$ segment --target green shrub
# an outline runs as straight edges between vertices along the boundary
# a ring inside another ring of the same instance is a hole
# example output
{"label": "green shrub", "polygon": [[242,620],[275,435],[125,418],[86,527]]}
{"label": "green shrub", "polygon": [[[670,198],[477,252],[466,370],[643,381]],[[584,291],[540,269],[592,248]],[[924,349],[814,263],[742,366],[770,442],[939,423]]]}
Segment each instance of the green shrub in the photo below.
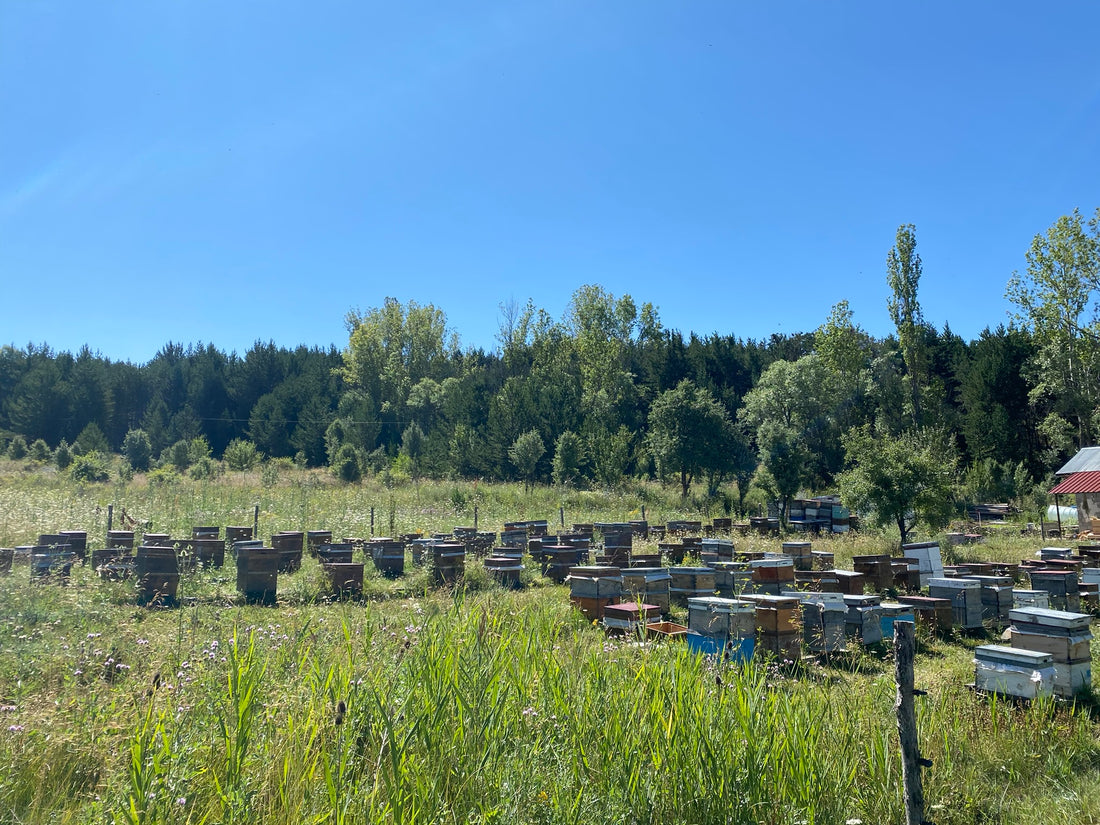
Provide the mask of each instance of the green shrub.
{"label": "green shrub", "polygon": [[105,455],[97,451],[93,451],[76,457],[70,469],[70,475],[75,481],[90,482],[106,482],[109,478],[107,459]]}
{"label": "green shrub", "polygon": [[261,475],[261,483],[264,488],[271,488],[278,484],[280,473],[280,466],[274,461],[268,461],[262,466]]}
{"label": "green shrub", "polygon": [[20,460],[26,457],[28,450],[26,441],[24,437],[20,435],[16,435],[11,441],[8,447],[8,453],[9,457],[15,460]]}
{"label": "green shrub", "polygon": [[122,452],[131,465],[135,470],[143,472],[149,469],[152,458],[152,446],[149,437],[143,429],[131,429],[126,433],[122,445]]}
{"label": "green shrub", "polygon": [[188,473],[191,478],[196,480],[211,479],[217,475],[218,464],[211,457],[206,456],[199,459],[192,464]]}
{"label": "green shrub", "polygon": [[186,440],[179,440],[169,447],[162,453],[161,462],[164,465],[171,465],[176,471],[181,473],[187,470],[192,462],[190,443]]}
{"label": "green shrub", "polygon": [[43,439],[39,438],[32,443],[29,448],[29,454],[32,460],[43,463],[49,460],[51,456],[51,452],[48,445]]}
{"label": "green shrub", "polygon": [[261,456],[254,443],[243,439],[233,439],[227,446],[223,454],[223,458],[230,470],[245,471],[253,469],[259,461]]}
{"label": "green shrub", "polygon": [[151,485],[156,486],[167,486],[175,483],[179,481],[179,474],[171,464],[166,464],[153,470],[148,475],[148,480]]}
{"label": "green shrub", "polygon": [[60,470],[66,470],[72,464],[73,456],[71,449],[67,442],[63,439],[59,444],[54,453],[53,458],[56,467]]}
{"label": "green shrub", "polygon": [[110,446],[103,432],[95,422],[89,422],[77,437],[73,446],[73,452],[82,455],[94,452],[105,454],[109,452]]}
{"label": "green shrub", "polygon": [[362,476],[362,472],[357,451],[350,444],[344,444],[337,451],[331,466],[336,477],[345,482],[350,483],[359,481]]}

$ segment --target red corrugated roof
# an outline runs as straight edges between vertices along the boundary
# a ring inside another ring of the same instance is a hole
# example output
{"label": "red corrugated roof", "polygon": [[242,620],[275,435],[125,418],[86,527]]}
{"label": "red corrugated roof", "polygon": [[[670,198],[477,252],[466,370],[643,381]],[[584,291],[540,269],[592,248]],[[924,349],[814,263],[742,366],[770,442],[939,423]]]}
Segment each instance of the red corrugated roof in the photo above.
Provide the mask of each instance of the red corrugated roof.
{"label": "red corrugated roof", "polygon": [[1059,483],[1056,487],[1048,492],[1051,494],[1100,493],[1100,470],[1078,472],[1069,476]]}

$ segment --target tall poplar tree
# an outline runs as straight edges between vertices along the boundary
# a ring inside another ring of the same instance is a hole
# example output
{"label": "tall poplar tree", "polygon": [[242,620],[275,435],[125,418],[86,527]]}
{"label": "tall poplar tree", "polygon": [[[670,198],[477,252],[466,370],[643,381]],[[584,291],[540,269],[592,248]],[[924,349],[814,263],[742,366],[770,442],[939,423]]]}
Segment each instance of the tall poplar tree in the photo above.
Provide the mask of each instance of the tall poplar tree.
{"label": "tall poplar tree", "polygon": [[888,299],[888,310],[897,329],[899,342],[909,379],[914,422],[919,426],[922,418],[921,389],[926,378],[927,362],[923,334],[924,321],[917,297],[918,286],[922,273],[922,261],[916,247],[915,225],[906,224],[898,227],[895,246],[890,250],[887,259],[887,281],[893,295]]}

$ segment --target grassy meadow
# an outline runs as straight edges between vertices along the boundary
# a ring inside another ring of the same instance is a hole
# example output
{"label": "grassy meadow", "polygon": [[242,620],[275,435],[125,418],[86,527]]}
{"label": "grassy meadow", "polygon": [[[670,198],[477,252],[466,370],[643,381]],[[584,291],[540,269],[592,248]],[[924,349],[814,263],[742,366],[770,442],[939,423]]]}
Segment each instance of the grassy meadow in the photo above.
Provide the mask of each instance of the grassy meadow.
{"label": "grassy meadow", "polygon": [[[232,565],[183,577],[179,609],[137,608],[131,582],[102,582],[86,568],[74,568],[69,586],[31,585],[26,566],[0,579],[0,821],[18,823],[663,823],[892,823],[904,821],[894,715],[893,663],[888,645],[820,661],[729,666],[690,654],[684,646],[609,639],[569,605],[567,588],[549,584],[528,564],[522,591],[503,591],[470,559],[464,587],[433,590],[423,569],[391,582],[369,568],[362,602],[327,602],[322,595],[320,568],[307,557],[300,572],[280,577],[277,607],[250,607],[239,603]],[[80,486],[42,469],[0,465],[0,546],[31,544],[41,532],[82,528],[101,547],[109,503],[153,529],[185,537],[195,525],[251,524],[257,505],[261,537],[279,530],[330,529],[335,536],[369,536],[371,506],[377,535],[472,525],[476,504],[480,529],[499,530],[504,521],[540,518],[564,523],[640,519],[643,505],[650,522],[715,516],[655,485],[604,494],[447,482],[338,486],[325,476],[297,469],[196,480],[134,481]],[[934,764],[924,775],[929,819],[937,823],[1100,823],[1100,727],[1091,696],[1074,706],[1048,701],[1017,705],[971,694],[971,650],[982,638],[920,636],[917,677],[922,751]],[[1034,552],[1040,541],[1007,531],[959,551],[960,558],[1017,560]],[[854,535],[814,540],[847,567],[852,555],[887,550],[890,536]],[[741,546],[777,549],[779,539],[734,539]]]}

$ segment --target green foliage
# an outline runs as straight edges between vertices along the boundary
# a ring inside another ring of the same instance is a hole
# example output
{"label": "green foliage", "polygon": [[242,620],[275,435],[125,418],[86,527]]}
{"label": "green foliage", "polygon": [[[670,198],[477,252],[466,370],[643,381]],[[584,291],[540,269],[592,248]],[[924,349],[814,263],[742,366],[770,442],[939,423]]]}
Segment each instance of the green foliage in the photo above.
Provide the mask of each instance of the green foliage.
{"label": "green foliage", "polygon": [[586,432],[587,437],[585,451],[592,463],[595,480],[607,489],[615,489],[622,483],[630,463],[632,444],[634,438],[632,433],[624,424],[616,430],[597,430]]}
{"label": "green foliage", "polygon": [[362,476],[362,471],[358,451],[349,444],[344,444],[337,451],[331,464],[332,471],[342,482],[351,483],[359,481]]}
{"label": "green foliage", "polygon": [[76,456],[70,468],[70,475],[73,480],[83,482],[104,482],[109,480],[109,473],[107,457],[103,454],[96,451],[85,453]]}
{"label": "green foliage", "polygon": [[31,459],[37,462],[43,463],[49,460],[51,456],[51,451],[47,443],[42,439],[36,439],[28,449],[28,453]]}
{"label": "green foliage", "polygon": [[14,460],[20,460],[26,457],[28,452],[28,448],[25,438],[21,435],[16,435],[11,440],[8,446],[8,456]]}
{"label": "green foliage", "polygon": [[126,434],[122,443],[122,453],[134,469],[143,473],[149,469],[152,458],[152,445],[147,433],[141,429],[130,429]]}
{"label": "green foliage", "polygon": [[738,419],[755,438],[759,459],[766,471],[758,475],[757,484],[771,494],[780,507],[781,519],[785,521],[790,499],[806,486],[824,486],[832,481],[842,459],[838,442],[836,386],[819,355],[810,354],[793,361],[777,361],[771,364],[745,399]]}
{"label": "green foliage", "polygon": [[946,431],[926,428],[910,430],[897,437],[875,436],[868,427],[849,431],[843,439],[849,468],[839,479],[842,499],[853,509],[867,511],[875,524],[881,527],[892,525],[897,526],[902,544],[906,543],[912,528],[921,523],[932,533],[947,525],[954,511],[953,487],[956,456]]}
{"label": "green foliage", "polygon": [[727,411],[707,390],[698,388],[689,379],[684,379],[675,389],[664,392],[656,399],[650,409],[648,447],[656,462],[660,474],[678,473],[682,497],[687,498],[696,473],[708,474],[708,492],[716,492],[722,478],[733,472],[737,433]]}
{"label": "green foliage", "polygon": [[418,423],[413,422],[408,425],[403,433],[400,454],[407,461],[407,471],[411,478],[418,478],[420,474],[421,459],[424,453],[426,440],[423,431]]}
{"label": "green foliage", "polygon": [[188,446],[189,459],[193,463],[212,457],[212,451],[209,443],[205,436],[199,435],[190,440]]}
{"label": "green foliage", "polygon": [[250,441],[239,439],[235,439],[227,445],[223,458],[230,470],[241,471],[248,471],[253,469],[260,460],[261,456],[255,444]]}
{"label": "green foliage", "polygon": [[1046,232],[1035,236],[1026,255],[1027,269],[1025,274],[1014,273],[1005,294],[1018,308],[1016,318],[1033,336],[1036,347],[1029,375],[1033,385],[1030,394],[1031,402],[1043,411],[1048,437],[1068,425],[1068,431],[1079,448],[1094,443],[1100,428],[1100,421],[1094,421],[1094,412],[1100,403],[1100,218],[1099,208],[1087,222],[1076,209],[1071,215],[1060,217]]}
{"label": "green foliage", "polygon": [[1035,484],[1022,463],[1011,464],[998,462],[988,458],[976,461],[965,470],[962,477],[961,492],[966,503],[1007,502],[1020,505],[1029,495]]}
{"label": "green foliage", "polygon": [[[387,297],[382,307],[348,313],[346,323],[350,334],[341,375],[347,387],[359,393],[363,402],[374,407],[373,414],[354,419],[380,430],[388,443],[396,443],[401,431],[395,423],[406,415],[412,389],[425,379],[441,382],[454,373],[459,340],[448,328],[444,313],[430,304],[422,306],[413,301],[403,306],[395,298]],[[353,446],[368,450],[376,446],[369,438]],[[346,418],[344,409],[337,413]]]}
{"label": "green foliage", "polygon": [[261,472],[261,484],[266,490],[275,487],[279,482],[281,470],[283,466],[274,460],[269,460],[262,465]]}
{"label": "green foliage", "polygon": [[93,452],[108,453],[110,448],[105,435],[94,421],[87,424],[77,437],[73,445],[73,451],[81,455]]}
{"label": "green foliage", "polygon": [[546,452],[545,445],[537,430],[531,430],[520,435],[508,450],[509,457],[524,481],[526,490],[533,483],[536,475],[538,462]]}
{"label": "green foliage", "polygon": [[205,456],[195,461],[188,469],[188,474],[192,479],[201,480],[208,480],[216,477],[218,470],[218,463],[208,456]]}
{"label": "green foliage", "polygon": [[927,382],[928,367],[924,331],[924,322],[917,296],[918,287],[922,272],[922,261],[916,250],[915,226],[909,224],[898,227],[895,245],[887,255],[887,281],[892,293],[887,303],[890,315],[896,327],[900,346],[906,367],[912,402],[914,420],[919,425],[921,421],[921,389]]}
{"label": "green foliage", "polygon": [[73,454],[67,442],[63,438],[55,450],[53,458],[55,465],[59,470],[66,470],[71,464],[73,460]]}
{"label": "green foliage", "polygon": [[148,483],[154,487],[161,487],[175,485],[180,479],[180,475],[173,465],[169,464],[165,464],[154,469],[148,473]]}
{"label": "green foliage", "polygon": [[571,431],[565,431],[558,438],[553,459],[552,472],[554,483],[561,485],[567,485],[575,482],[582,476],[582,469],[585,459],[583,445],[579,436]]}
{"label": "green foliage", "polygon": [[179,473],[185,472],[193,460],[189,441],[181,439],[165,450],[161,457],[161,464],[169,464]]}

